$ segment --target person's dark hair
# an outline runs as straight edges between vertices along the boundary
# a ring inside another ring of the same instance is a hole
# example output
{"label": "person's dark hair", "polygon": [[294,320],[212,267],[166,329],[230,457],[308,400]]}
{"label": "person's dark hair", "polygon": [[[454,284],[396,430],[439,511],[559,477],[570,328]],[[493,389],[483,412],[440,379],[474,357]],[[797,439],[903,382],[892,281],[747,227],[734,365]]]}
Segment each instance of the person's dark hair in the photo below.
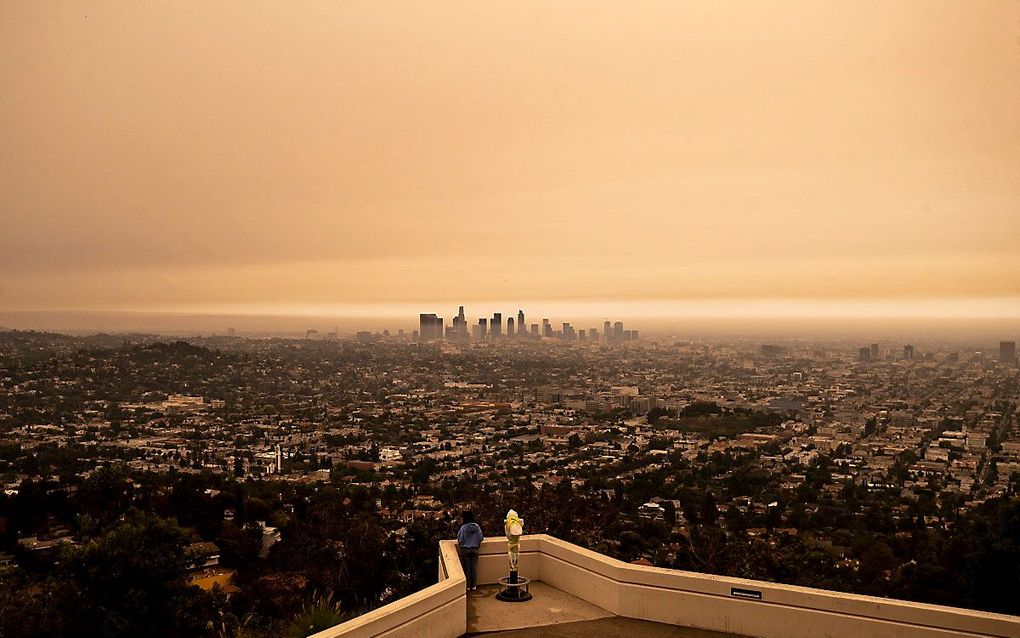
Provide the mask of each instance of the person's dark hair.
{"label": "person's dark hair", "polygon": [[464,511],[462,515],[463,521],[464,524],[473,523],[475,522],[475,515],[470,511]]}

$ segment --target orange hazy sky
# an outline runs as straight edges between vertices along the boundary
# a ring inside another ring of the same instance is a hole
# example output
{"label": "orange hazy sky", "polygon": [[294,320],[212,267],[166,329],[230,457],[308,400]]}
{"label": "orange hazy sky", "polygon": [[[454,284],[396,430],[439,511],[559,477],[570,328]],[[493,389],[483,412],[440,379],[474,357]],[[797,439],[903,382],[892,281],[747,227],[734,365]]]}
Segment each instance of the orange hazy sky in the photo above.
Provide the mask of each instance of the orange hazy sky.
{"label": "orange hazy sky", "polygon": [[995,308],[997,313],[1020,311],[1020,5],[1012,1],[577,2],[146,2],[0,2],[0,309],[259,310],[369,308],[378,303],[426,309],[457,302],[616,303],[668,313],[673,304],[759,304],[773,300],[899,303],[903,307]]}

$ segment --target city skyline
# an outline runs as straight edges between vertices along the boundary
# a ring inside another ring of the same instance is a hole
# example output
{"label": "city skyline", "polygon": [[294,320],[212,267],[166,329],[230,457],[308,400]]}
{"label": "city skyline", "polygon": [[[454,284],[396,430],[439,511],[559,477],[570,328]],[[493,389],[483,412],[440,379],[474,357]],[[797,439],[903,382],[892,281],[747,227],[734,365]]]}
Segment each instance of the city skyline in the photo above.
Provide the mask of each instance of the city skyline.
{"label": "city skyline", "polygon": [[[993,345],[1003,339],[1020,340],[1020,322],[1011,317],[989,318],[925,318],[753,317],[727,316],[645,317],[610,313],[625,321],[639,323],[643,334],[651,338],[725,337],[802,339],[807,338],[929,340],[947,339],[962,343]],[[0,312],[0,330],[38,330],[70,334],[125,333],[191,336],[235,333],[251,336],[298,336],[309,330],[351,336],[360,331],[376,332],[404,330],[410,332],[418,327],[418,308],[409,308],[404,315],[368,316],[261,314],[156,313],[121,311],[79,311],[56,314],[41,312]],[[599,325],[604,317],[551,313],[538,313],[544,316],[570,316],[575,324]]]}
{"label": "city skyline", "polygon": [[456,341],[489,341],[523,339],[553,339],[598,343],[612,343],[639,340],[640,330],[625,329],[622,320],[611,321],[607,318],[603,320],[601,332],[597,327],[582,328],[563,321],[559,330],[555,329],[549,317],[527,324],[525,310],[519,309],[515,318],[511,313],[504,322],[502,312],[494,312],[491,317],[479,316],[475,325],[468,321],[464,305],[459,305],[457,314],[448,327],[445,318],[433,313],[419,313],[419,328],[411,334],[414,340],[423,342],[443,340]]}

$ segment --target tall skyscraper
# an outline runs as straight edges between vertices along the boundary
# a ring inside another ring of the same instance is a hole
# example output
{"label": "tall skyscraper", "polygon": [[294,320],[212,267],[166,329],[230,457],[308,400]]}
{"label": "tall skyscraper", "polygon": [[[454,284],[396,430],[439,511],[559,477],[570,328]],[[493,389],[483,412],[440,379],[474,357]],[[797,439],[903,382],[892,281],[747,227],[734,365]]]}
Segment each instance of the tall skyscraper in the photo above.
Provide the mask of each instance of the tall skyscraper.
{"label": "tall skyscraper", "polygon": [[491,320],[490,325],[490,332],[493,338],[499,338],[502,334],[502,317],[501,313],[494,313]]}
{"label": "tall skyscraper", "polygon": [[611,324],[608,319],[604,321],[603,328],[603,339],[608,342],[611,338],[612,335],[611,330]]}
{"label": "tall skyscraper", "polygon": [[542,327],[543,325],[542,333],[544,337],[553,337],[553,332],[550,320],[547,318],[543,318],[543,322]]}
{"label": "tall skyscraper", "polygon": [[872,343],[870,346],[870,360],[877,361],[879,357],[879,345],[876,343]]}
{"label": "tall skyscraper", "polygon": [[421,341],[430,341],[443,339],[444,333],[444,320],[433,313],[426,314],[422,313],[420,317],[419,337]]}
{"label": "tall skyscraper", "polygon": [[511,337],[515,336],[516,331],[515,330],[515,325],[513,317],[508,317],[507,322],[507,337]]}
{"label": "tall skyscraper", "polygon": [[536,323],[532,323],[534,324],[531,324],[531,336],[536,337],[540,336],[539,327],[540,326]]}
{"label": "tall skyscraper", "polygon": [[914,346],[909,344],[904,346],[903,351],[903,360],[912,360],[914,357]]}
{"label": "tall skyscraper", "polygon": [[517,322],[517,327],[519,336],[525,336],[527,333],[527,326],[525,320],[525,316],[524,312],[521,308],[518,313]]}
{"label": "tall skyscraper", "polygon": [[462,307],[460,305],[458,314],[453,321],[453,329],[452,334],[454,338],[467,340],[468,334],[467,324],[463,305]]}
{"label": "tall skyscraper", "polygon": [[614,340],[619,341],[623,341],[624,326],[623,322],[618,321],[613,324],[613,336]]}
{"label": "tall skyscraper", "polygon": [[999,361],[1004,364],[1011,365],[1016,364],[1017,360],[1016,343],[1015,341],[1000,341],[999,350]]}
{"label": "tall skyscraper", "polygon": [[858,360],[861,362],[871,362],[871,348],[865,347],[859,348]]}
{"label": "tall skyscraper", "polygon": [[487,318],[480,318],[478,321],[480,340],[485,340],[487,337]]}
{"label": "tall skyscraper", "polygon": [[590,328],[588,332],[589,340],[595,343],[598,339],[598,332],[596,328]]}

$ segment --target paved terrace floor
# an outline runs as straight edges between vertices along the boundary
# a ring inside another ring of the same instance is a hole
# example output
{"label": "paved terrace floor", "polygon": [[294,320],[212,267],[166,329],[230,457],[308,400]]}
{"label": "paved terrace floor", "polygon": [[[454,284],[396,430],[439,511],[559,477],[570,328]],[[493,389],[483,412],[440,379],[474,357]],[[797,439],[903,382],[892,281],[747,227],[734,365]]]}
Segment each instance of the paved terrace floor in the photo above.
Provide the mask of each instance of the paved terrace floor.
{"label": "paved terrace floor", "polygon": [[494,638],[616,638],[624,636],[639,638],[738,638],[733,634],[680,627],[652,622],[618,617],[594,605],[541,582],[533,582],[530,589],[534,599],[521,603],[508,603],[495,599],[500,587],[494,585],[480,586],[476,591],[468,593],[468,636],[490,636]]}
{"label": "paved terrace floor", "polygon": [[572,622],[554,625],[476,634],[473,636],[496,638],[619,638],[623,637],[648,638],[732,638],[733,634],[675,626],[640,620],[615,617],[593,620]]}

